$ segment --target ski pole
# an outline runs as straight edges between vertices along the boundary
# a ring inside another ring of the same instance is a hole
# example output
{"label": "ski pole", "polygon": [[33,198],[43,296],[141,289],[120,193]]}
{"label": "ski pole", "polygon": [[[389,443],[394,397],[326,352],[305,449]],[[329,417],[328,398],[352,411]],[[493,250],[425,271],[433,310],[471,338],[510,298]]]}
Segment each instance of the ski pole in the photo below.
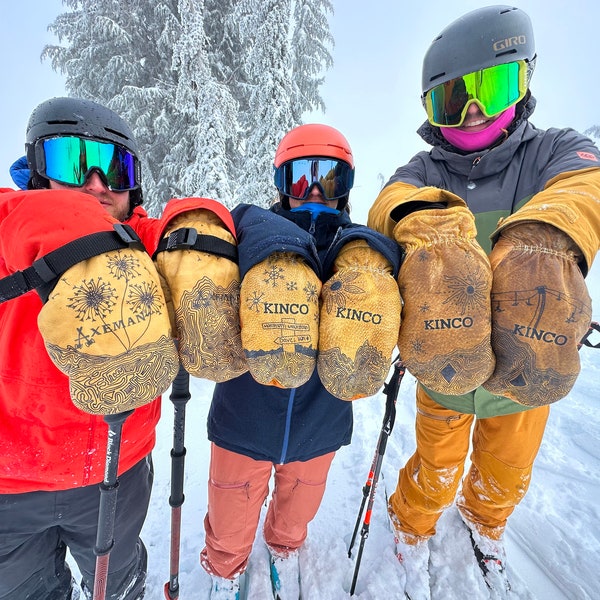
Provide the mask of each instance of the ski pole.
{"label": "ski pole", "polygon": [[578,351],[583,346],[594,348],[600,348],[600,342],[593,344],[589,341],[589,338],[594,331],[600,332],[600,324],[597,322],[591,322],[587,332],[580,341],[578,345]]}
{"label": "ski pole", "polygon": [[389,382],[384,385],[384,393],[386,397],[386,405],[384,417],[373,460],[363,491],[363,496],[352,538],[349,545],[348,558],[352,556],[352,551],[365,503],[367,507],[360,534],[361,538],[358,552],[350,592],[350,596],[354,595],[357,580],[365,542],[368,536],[375,494],[387,443],[395,422],[396,410],[396,402],[401,382],[405,372],[405,366],[398,357],[395,362],[395,369]]}
{"label": "ski pole", "polygon": [[174,406],[174,416],[173,447],[171,451],[171,494],[168,502],[172,508],[171,515],[170,573],[169,581],[164,585],[164,593],[166,600],[177,600],[179,596],[179,569],[180,547],[181,515],[181,508],[185,498],[183,493],[184,477],[184,466],[186,450],[184,445],[185,427],[185,416],[186,404],[191,397],[189,389],[189,374],[180,363],[179,371],[173,383],[170,398]]}
{"label": "ski pole", "polygon": [[100,486],[100,500],[96,543],[94,549],[96,556],[95,576],[94,581],[93,600],[105,600],[108,572],[109,556],[114,544],[114,527],[118,486],[118,464],[121,441],[122,427],[124,422],[129,415],[133,413],[134,409],[111,415],[104,415],[104,420],[108,426],[108,436],[104,479]]}
{"label": "ski pole", "polygon": [[357,517],[353,533],[348,550],[348,557],[352,558],[352,551],[366,502],[373,484],[374,475],[381,446],[386,444],[383,441],[383,436],[388,437],[392,430],[395,418],[395,403],[399,387],[400,381],[404,373],[399,374],[400,363],[397,363],[395,371],[389,383],[385,384],[384,391],[386,395],[386,405],[382,428],[379,437],[374,457],[365,486],[363,488],[363,496]]}

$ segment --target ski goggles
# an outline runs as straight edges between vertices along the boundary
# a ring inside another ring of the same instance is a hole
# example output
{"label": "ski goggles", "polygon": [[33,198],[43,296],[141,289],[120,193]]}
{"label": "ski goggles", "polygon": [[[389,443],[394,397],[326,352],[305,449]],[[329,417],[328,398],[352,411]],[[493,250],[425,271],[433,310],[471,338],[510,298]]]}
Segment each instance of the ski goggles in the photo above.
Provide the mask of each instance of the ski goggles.
{"label": "ski goggles", "polygon": [[493,66],[458,77],[438,85],[425,93],[423,100],[429,121],[433,126],[448,127],[457,127],[462,125],[467,112],[468,106],[474,102],[478,105],[483,114],[487,117],[495,116],[521,100],[526,94],[532,69],[527,61],[522,60]]}
{"label": "ski goggles", "polygon": [[36,163],[39,174],[60,183],[77,187],[83,186],[89,174],[95,170],[99,171],[104,181],[111,191],[128,191],[139,187],[139,164],[135,155],[124,147],[117,144],[72,136],[63,136],[38,140],[35,146]]}
{"label": "ski goggles", "polygon": [[276,168],[274,176],[275,184],[281,194],[299,200],[305,200],[314,185],[318,187],[326,200],[337,200],[348,195],[353,185],[354,179],[354,169],[346,162],[338,159],[319,157],[293,159]]}

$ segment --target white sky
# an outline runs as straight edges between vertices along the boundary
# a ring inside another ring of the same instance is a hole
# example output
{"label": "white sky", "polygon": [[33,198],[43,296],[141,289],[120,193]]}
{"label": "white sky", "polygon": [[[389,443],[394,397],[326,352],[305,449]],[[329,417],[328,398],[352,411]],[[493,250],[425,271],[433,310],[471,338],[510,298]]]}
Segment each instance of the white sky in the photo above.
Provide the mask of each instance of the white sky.
{"label": "white sky", "polygon": [[[330,22],[335,41],[334,66],[327,74],[322,91],[327,107],[326,114],[309,115],[308,120],[328,123],[340,129],[349,140],[354,152],[357,170],[355,188],[351,196],[355,221],[364,222],[368,208],[380,188],[379,173],[387,180],[399,164],[406,163],[416,151],[428,148],[414,132],[425,119],[420,101],[421,60],[432,39],[450,22],[465,12],[492,2],[430,0],[407,3],[396,0],[333,0],[337,11]],[[535,31],[538,61],[531,88],[539,103],[531,121],[540,128],[569,126],[582,131],[600,122],[600,111],[596,109],[598,60],[597,29],[600,23],[600,4],[595,0],[525,0],[516,4],[531,15]],[[63,78],[52,71],[49,61],[40,62],[40,54],[45,44],[56,42],[47,31],[47,25],[64,10],[61,0],[23,0],[18,3],[3,2],[0,26],[0,65],[4,91],[0,100],[3,140],[0,150],[0,187],[14,187],[8,172],[9,165],[23,153],[26,123],[33,108],[47,98],[64,94]]]}

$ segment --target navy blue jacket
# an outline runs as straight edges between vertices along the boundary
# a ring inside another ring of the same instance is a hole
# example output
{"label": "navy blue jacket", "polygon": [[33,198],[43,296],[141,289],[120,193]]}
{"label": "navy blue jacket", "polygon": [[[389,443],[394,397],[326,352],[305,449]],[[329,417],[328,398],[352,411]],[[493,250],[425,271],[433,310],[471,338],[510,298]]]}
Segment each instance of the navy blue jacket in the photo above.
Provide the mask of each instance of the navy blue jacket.
{"label": "navy blue jacket", "polygon": [[[283,389],[257,383],[249,373],[226,382],[216,384],[208,417],[208,438],[220,447],[256,459],[280,464],[295,461],[305,461],[336,450],[350,443],[353,425],[352,404],[333,396],[322,386],[316,368],[308,382],[295,389]],[[241,204],[232,211],[237,233],[241,277],[252,267],[274,252],[292,251],[302,255],[324,282],[329,278],[332,262],[342,246],[353,238],[365,239],[370,245],[384,254],[393,263],[396,276],[400,261],[399,250],[396,243],[365,226],[352,223],[347,213],[320,213],[315,219],[310,212],[298,212],[283,210],[279,204],[267,210],[251,205]]]}

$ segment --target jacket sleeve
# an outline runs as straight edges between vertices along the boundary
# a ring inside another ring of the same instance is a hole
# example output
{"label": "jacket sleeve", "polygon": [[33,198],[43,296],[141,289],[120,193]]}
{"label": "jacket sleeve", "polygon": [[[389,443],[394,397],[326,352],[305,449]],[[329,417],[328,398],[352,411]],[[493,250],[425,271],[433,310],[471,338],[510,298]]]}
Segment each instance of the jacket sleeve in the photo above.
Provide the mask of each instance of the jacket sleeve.
{"label": "jacket sleeve", "polygon": [[6,193],[0,196],[0,252],[4,258],[8,271],[12,273],[30,266],[39,258],[78,238],[94,233],[113,230],[113,226],[116,222],[95,198],[82,192],[69,190],[35,190]]}
{"label": "jacket sleeve", "polygon": [[191,197],[193,198],[172,199],[168,202],[160,218],[150,218],[142,207],[136,207],[132,215],[127,221],[140,237],[150,255],[154,254],[161,239],[172,221],[179,215],[199,209],[207,210],[215,214],[221,221],[226,229],[235,237],[235,230],[229,210],[222,204],[212,199]]}
{"label": "jacket sleeve", "polygon": [[443,203],[449,206],[458,204],[465,206],[464,202],[458,197],[442,189],[442,182],[437,175],[427,168],[429,152],[419,152],[406,164],[399,167],[386,184],[376,199],[368,214],[368,226],[389,237],[393,237],[393,231],[399,219],[394,213],[403,212],[407,213],[411,212],[411,208],[405,205],[411,203],[418,203],[422,209],[424,203]]}
{"label": "jacket sleeve", "polygon": [[536,221],[550,224],[567,234],[577,245],[583,253],[584,261],[580,266],[585,276],[588,271],[600,246],[600,168],[591,168],[563,173],[550,180],[544,190],[534,195],[526,204],[513,214],[499,222],[498,228],[492,235],[493,242],[497,241],[499,234],[507,227],[518,223]]}
{"label": "jacket sleeve", "polygon": [[540,167],[538,191],[522,206],[511,215],[500,221],[496,230],[491,236],[492,242],[496,242],[502,230],[513,224],[528,221],[545,222],[561,230],[575,242],[583,253],[584,259],[580,266],[585,276],[591,266],[599,247],[600,235],[600,152],[596,146],[589,138],[570,128],[547,130],[546,135],[549,142],[540,146],[536,160]]}
{"label": "jacket sleeve", "polygon": [[328,250],[323,262],[323,273],[325,281],[331,276],[335,259],[338,255],[342,247],[354,240],[362,240],[366,241],[369,247],[383,255],[391,264],[393,277],[396,278],[400,267],[402,256],[402,251],[396,242],[367,226],[355,224],[350,227],[343,229],[334,241]]}
{"label": "jacket sleeve", "polygon": [[317,275],[321,276],[321,267],[314,241],[311,235],[293,222],[271,211],[250,204],[241,204],[232,209],[232,215],[238,236],[239,261],[240,275],[242,279],[251,268],[276,252],[291,252],[301,256]]}
{"label": "jacket sleeve", "polygon": [[[422,203],[443,204],[447,207],[461,206],[466,208],[466,203],[458,196],[446,190],[431,186],[418,187],[399,181],[388,184],[380,193],[369,211],[367,225],[377,231],[389,237],[393,237],[393,231],[399,220],[392,214],[398,209],[411,203],[418,203],[423,208]],[[407,213],[411,211],[407,206]]]}

